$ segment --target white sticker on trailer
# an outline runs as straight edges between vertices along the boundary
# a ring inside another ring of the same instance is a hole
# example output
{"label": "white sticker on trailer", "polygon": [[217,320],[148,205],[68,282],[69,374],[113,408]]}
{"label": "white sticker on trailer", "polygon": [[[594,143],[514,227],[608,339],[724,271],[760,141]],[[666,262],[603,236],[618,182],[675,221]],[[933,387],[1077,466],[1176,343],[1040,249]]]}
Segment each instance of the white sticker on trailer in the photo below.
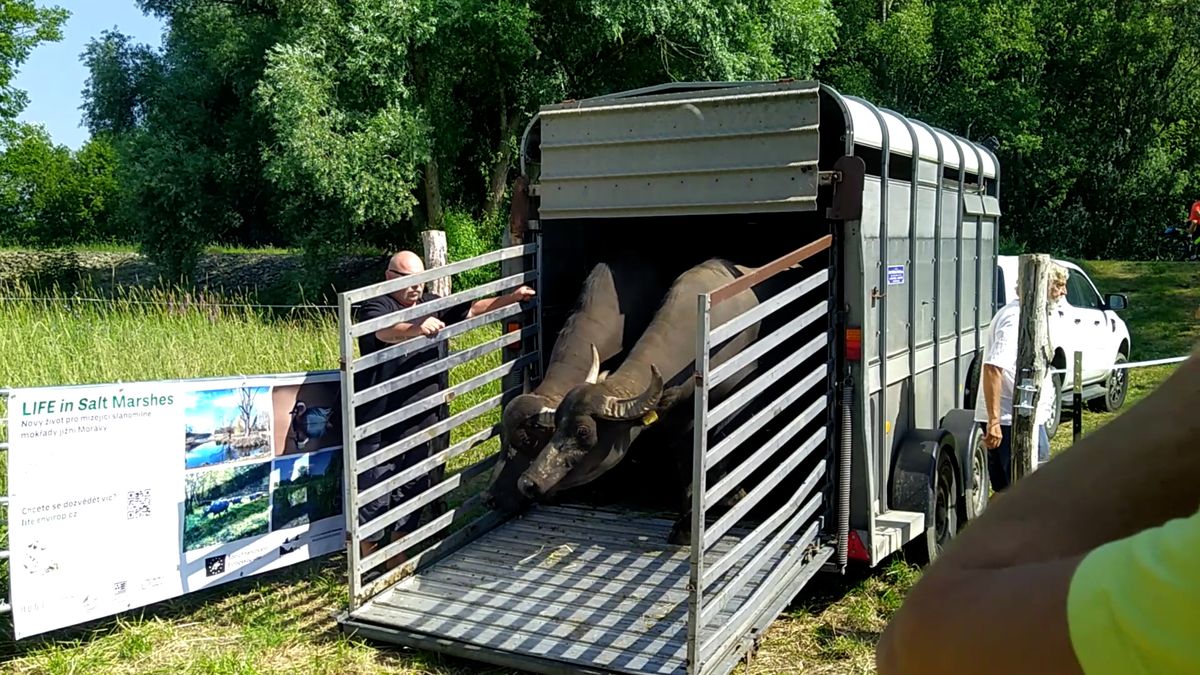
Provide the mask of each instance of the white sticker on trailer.
{"label": "white sticker on trailer", "polygon": [[899,285],[905,283],[906,272],[905,265],[890,265],[887,269],[887,285]]}

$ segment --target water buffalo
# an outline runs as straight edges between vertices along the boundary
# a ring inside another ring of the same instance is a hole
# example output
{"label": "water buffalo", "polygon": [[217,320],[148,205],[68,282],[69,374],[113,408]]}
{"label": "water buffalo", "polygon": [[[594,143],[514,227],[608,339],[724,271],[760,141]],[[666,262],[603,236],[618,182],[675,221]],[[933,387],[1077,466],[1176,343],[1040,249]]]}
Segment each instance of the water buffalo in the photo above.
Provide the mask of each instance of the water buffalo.
{"label": "water buffalo", "polygon": [[601,364],[618,356],[637,340],[650,321],[666,290],[667,284],[655,266],[637,258],[628,257],[597,264],[586,277],[576,303],[555,342],[543,378],[533,391],[516,397],[503,410],[501,426],[502,448],[484,501],[489,507],[505,511],[515,511],[528,502],[518,489],[518,479],[555,431],[555,410],[565,394],[578,384],[599,382],[603,377]]}
{"label": "water buffalo", "polygon": [[[675,280],[647,329],[618,368],[603,381],[577,385],[566,394],[555,412],[556,427],[550,440],[518,480],[519,489],[529,499],[546,500],[559,492],[594,481],[622,461],[634,440],[653,422],[685,432],[692,422],[692,406],[680,404],[690,399],[694,389],[694,361],[697,320],[697,295],[716,289],[753,270],[721,259],[711,259],[688,270]],[[755,307],[771,293],[770,289],[745,290],[712,308],[712,326],[716,326]],[[757,340],[760,325],[756,322],[725,342],[710,360],[713,367],[726,361]],[[753,372],[755,364],[751,363],[710,391],[710,401],[714,404]],[[685,514],[672,533],[671,542],[680,544],[690,532],[682,525],[689,516]],[[684,453],[690,463],[690,447]]]}

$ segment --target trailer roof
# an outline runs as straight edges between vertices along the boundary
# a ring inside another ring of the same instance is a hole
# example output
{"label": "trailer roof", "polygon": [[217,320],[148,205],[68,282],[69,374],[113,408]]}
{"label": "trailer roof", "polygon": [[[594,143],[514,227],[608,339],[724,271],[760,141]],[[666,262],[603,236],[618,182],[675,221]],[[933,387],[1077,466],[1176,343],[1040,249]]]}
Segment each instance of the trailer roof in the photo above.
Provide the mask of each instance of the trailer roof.
{"label": "trailer roof", "polygon": [[[914,138],[920,158],[935,163],[939,161],[939,146],[945,167],[991,178],[997,178],[998,161],[988,148],[945,131],[887,109],[878,108],[870,102],[855,96],[842,95],[830,87],[813,81],[812,86],[820,86],[828,94],[842,101],[849,112],[851,129],[855,143],[883,150],[886,126],[889,152],[911,158],[914,153]],[[546,111],[589,106],[624,99],[725,89],[756,88],[781,82],[769,80],[749,81],[687,81],[666,83],[546,106],[541,109]]]}
{"label": "trailer roof", "polygon": [[953,169],[962,169],[973,174],[982,174],[988,178],[996,178],[997,163],[993,154],[985,147],[890,110],[878,108],[869,102],[855,96],[841,96],[850,114],[854,141],[859,144],[883,150],[885,133],[889,152],[912,158],[914,154],[914,135],[919,157],[931,162],[939,162],[938,145],[941,145],[941,157],[946,166]]}

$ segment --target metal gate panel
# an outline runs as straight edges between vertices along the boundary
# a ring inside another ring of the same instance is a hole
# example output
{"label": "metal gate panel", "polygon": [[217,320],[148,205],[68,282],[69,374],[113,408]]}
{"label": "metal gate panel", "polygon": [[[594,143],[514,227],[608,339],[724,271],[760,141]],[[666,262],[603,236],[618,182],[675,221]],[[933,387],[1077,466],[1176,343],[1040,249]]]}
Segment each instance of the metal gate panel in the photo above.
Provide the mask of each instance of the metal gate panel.
{"label": "metal gate panel", "polygon": [[[755,630],[770,623],[800,588],[831,556],[835,548],[822,538],[832,463],[831,415],[834,378],[831,303],[830,236],[826,236],[712,292],[698,296],[695,409],[688,631],[688,673],[726,673],[753,641]],[[769,297],[744,313],[714,325],[714,308],[739,292],[762,288]],[[758,322],[758,339],[722,363],[713,363],[713,354],[727,341]],[[712,394],[716,387],[751,364],[758,364],[753,373],[720,400]],[[791,269],[802,278],[795,281],[779,276]],[[740,486],[741,493],[732,505],[726,503]]]}
{"label": "metal gate panel", "polygon": [[[512,246],[477,257],[339,294],[339,328],[341,348],[344,479],[351,616],[375,595],[499,523],[501,517],[484,509],[476,479],[486,474],[497,460],[496,448],[479,447],[499,438],[498,411],[505,398],[519,392],[519,385],[502,390],[509,377],[539,364],[539,327],[536,322],[540,298],[521,305],[509,305],[448,326],[435,337],[413,337],[364,356],[357,355],[356,339],[387,326],[418,319],[440,310],[507,292],[524,283],[540,287],[536,244]],[[475,287],[370,320],[355,321],[354,310],[358,303],[417,284],[424,284],[496,263],[517,264],[519,271]],[[357,408],[409,385],[447,374],[451,386],[360,423]],[[410,433],[359,459],[357,451],[359,441],[444,405],[450,410],[433,424]],[[359,390],[355,374],[429,349],[446,350],[430,363]],[[369,488],[359,489],[359,475],[442,437],[446,438],[445,448],[431,448],[429,455]],[[390,506],[368,522],[359,523],[360,507],[427,475],[430,485]],[[416,527],[395,541],[385,541],[366,557],[361,554],[360,542],[415,513],[423,514]],[[450,341],[500,322],[501,330],[473,345],[456,348]],[[368,572],[391,566],[372,580],[363,579]],[[486,457],[470,457],[471,451],[486,452]],[[389,565],[401,553],[406,559]]]}

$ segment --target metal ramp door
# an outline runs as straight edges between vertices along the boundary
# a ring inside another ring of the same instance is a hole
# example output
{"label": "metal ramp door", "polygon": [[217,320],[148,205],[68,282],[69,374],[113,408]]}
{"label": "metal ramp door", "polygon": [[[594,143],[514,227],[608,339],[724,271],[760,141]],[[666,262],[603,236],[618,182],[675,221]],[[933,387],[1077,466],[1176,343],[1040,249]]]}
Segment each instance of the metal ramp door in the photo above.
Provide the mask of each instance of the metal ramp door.
{"label": "metal ramp door", "polygon": [[[695,430],[692,487],[692,547],[690,559],[688,673],[728,673],[796,594],[836,551],[824,531],[830,504],[834,376],[832,237],[828,235],[712,292],[699,297],[696,358]],[[735,353],[720,349],[745,329],[758,325],[755,342]],[[761,300],[743,313],[728,309],[733,297],[753,291]],[[730,381],[742,380],[728,392]],[[730,496],[743,495],[730,505]]]}

